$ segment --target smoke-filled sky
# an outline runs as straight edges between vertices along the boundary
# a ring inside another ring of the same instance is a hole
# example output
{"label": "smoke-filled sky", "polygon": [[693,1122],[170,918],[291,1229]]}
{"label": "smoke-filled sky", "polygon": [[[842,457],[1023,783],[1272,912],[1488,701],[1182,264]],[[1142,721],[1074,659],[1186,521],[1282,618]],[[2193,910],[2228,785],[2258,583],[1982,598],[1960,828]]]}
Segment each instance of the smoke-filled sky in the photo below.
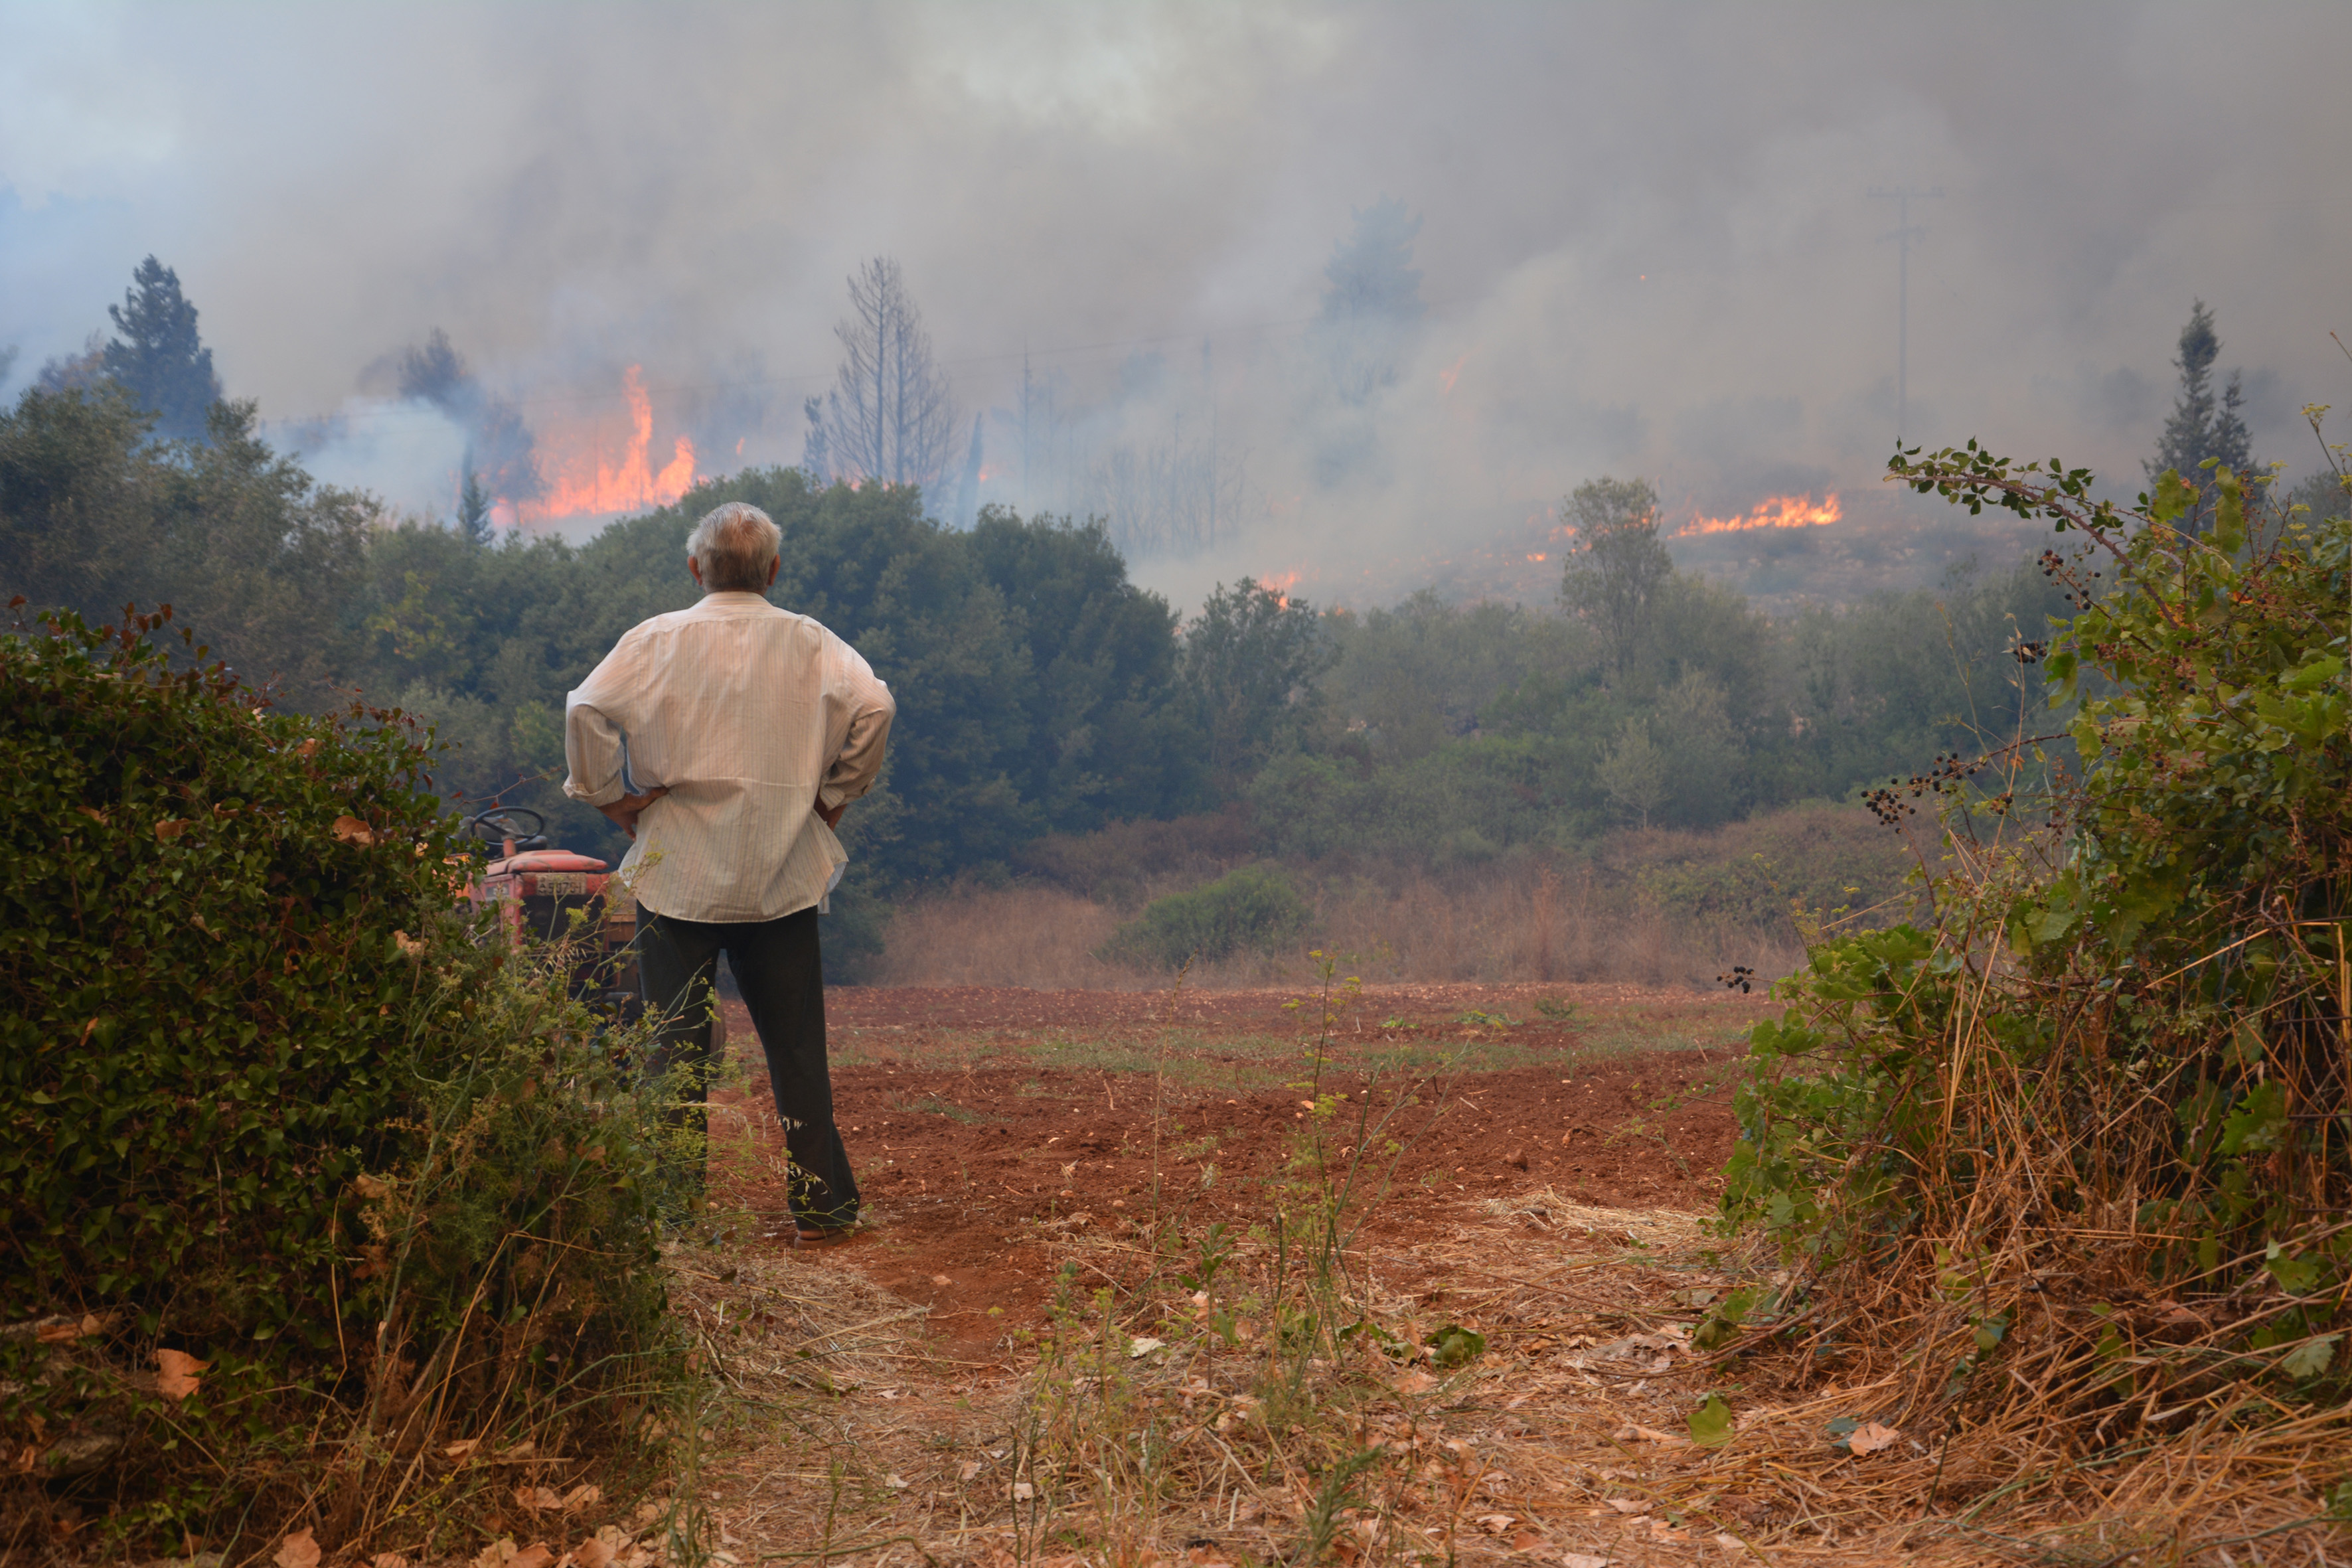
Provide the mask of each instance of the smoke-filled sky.
{"label": "smoke-filled sky", "polygon": [[[923,311],[963,419],[983,420],[983,500],[1076,505],[1100,491],[1116,450],[1140,465],[1203,448],[1223,488],[1217,531],[1193,548],[1139,553],[1138,573],[1187,602],[1213,577],[1295,574],[1323,598],[1378,599],[1432,579],[1469,581],[1477,552],[1517,562],[1546,551],[1548,508],[1580,479],[1641,473],[1659,483],[1670,521],[1748,511],[1771,496],[1843,496],[1842,521],[1806,531],[1939,530],[1875,480],[1895,434],[1897,218],[1873,188],[1937,189],[1911,209],[1909,435],[2092,463],[2133,487],[2171,397],[2174,342],[2194,297],[2214,308],[2224,367],[2243,367],[2258,452],[2306,473],[2318,460],[2296,410],[2305,400],[2352,407],[2352,207],[2343,201],[2352,8],[2342,5],[0,5],[0,344],[22,349],[5,385],[79,348],[150,251],[178,270],[231,395],[280,422],[343,415],[289,441],[401,506],[446,509],[463,435],[418,405],[390,403],[386,357],[445,328],[486,385],[513,401],[551,456],[593,424],[615,451],[627,440],[622,375],[640,364],[652,417],[652,471],[685,436],[705,477],[750,461],[799,461],[803,397],[824,390],[847,275],[864,258],[894,257]],[[1355,216],[1387,197],[1420,218],[1412,258],[1426,310],[1335,473],[1328,411],[1318,412],[1323,271]],[[1025,352],[1102,483],[1049,491],[1030,452],[1024,479],[1013,410]]]}

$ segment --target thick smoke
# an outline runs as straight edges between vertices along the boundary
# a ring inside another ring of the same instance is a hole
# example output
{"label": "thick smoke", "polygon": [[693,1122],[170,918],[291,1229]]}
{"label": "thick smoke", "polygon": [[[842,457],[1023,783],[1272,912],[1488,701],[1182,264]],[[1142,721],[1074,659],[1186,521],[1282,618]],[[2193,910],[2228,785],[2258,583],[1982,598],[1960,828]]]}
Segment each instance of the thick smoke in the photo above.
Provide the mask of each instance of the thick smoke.
{"label": "thick smoke", "polygon": [[[1696,536],[1688,559],[1769,595],[1841,594],[2014,544],[1906,504],[1875,479],[1895,436],[1895,213],[1872,188],[1938,188],[1911,214],[1909,436],[2063,456],[2134,484],[2170,399],[2172,344],[2195,297],[2214,306],[2229,367],[2245,369],[2255,450],[2305,472],[2318,456],[2295,411],[2306,399],[2352,405],[2352,369],[2326,336],[2345,320],[2336,111],[2352,14],[2342,7],[1198,6],[16,8],[0,13],[0,318],[15,387],[80,344],[149,250],[178,268],[227,387],[282,422],[342,416],[316,459],[424,510],[487,451],[483,409],[510,410],[545,466],[636,481],[803,458],[806,399],[834,385],[847,275],[876,255],[898,261],[958,402],[956,476],[936,499],[942,515],[992,500],[1107,515],[1150,582],[1190,602],[1214,578],[1296,575],[1318,598],[1378,599],[1423,582],[1535,596],[1549,589],[1559,495],[1602,471],[1655,479],[1675,522],[1742,515],[1774,495],[1841,496],[1834,525]],[[438,327],[470,367],[473,404],[423,399],[346,407],[363,368],[426,346]],[[1381,265],[1371,295],[1348,295],[1349,256]],[[636,434],[624,377],[634,364],[649,409]]]}

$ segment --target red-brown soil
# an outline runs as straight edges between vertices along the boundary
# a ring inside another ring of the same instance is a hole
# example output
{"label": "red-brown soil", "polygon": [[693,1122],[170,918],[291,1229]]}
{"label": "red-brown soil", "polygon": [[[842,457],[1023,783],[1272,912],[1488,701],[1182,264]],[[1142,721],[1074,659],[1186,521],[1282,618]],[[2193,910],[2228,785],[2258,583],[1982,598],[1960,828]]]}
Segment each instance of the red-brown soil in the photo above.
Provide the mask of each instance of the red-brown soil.
{"label": "red-brown soil", "polygon": [[[994,1363],[1013,1331],[1038,1323],[1054,1285],[1048,1241],[1156,1223],[1195,1239],[1214,1221],[1243,1228],[1272,1213],[1281,1184],[1311,1174],[1318,1144],[1325,1171],[1367,1200],[1370,1234],[1391,1242],[1458,1222],[1465,1202],[1549,1188],[1586,1205],[1700,1210],[1713,1205],[1736,1131],[1728,1107],[1734,1031],[1758,1016],[1761,999],[1593,986],[1379,986],[1334,1007],[1319,1089],[1348,1097],[1318,1119],[1307,1106],[1321,1003],[1276,992],[1144,994],[988,989],[838,990],[827,994],[837,1118],[863,1185],[865,1224],[856,1238],[809,1258],[859,1271],[897,1295],[931,1307],[930,1326],[950,1356]],[[728,1032],[750,1080],[717,1100],[736,1109],[751,1138],[720,1181],[720,1205],[748,1207],[787,1247],[779,1134],[748,1017],[733,1005]],[[1643,1050],[1644,1041],[1696,1037],[1715,1043]]]}

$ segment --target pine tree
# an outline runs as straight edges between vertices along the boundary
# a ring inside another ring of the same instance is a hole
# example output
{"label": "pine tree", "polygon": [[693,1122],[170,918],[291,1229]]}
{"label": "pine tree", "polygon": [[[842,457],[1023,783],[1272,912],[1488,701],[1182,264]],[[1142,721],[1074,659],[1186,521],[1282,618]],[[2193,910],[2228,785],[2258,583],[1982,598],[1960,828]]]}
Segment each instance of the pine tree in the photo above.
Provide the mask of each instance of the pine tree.
{"label": "pine tree", "polygon": [[469,464],[465,469],[457,516],[458,531],[465,538],[478,544],[488,544],[492,532],[489,517],[490,499],[480,484],[478,475]]}
{"label": "pine tree", "polygon": [[184,297],[176,273],[151,255],[139,267],[122,305],[108,307],[119,335],[104,346],[101,363],[108,377],[129,395],[136,405],[156,416],[155,433],[167,438],[205,439],[210,408],[224,394],[213,367],[211,352],[200,342],[197,310]]}
{"label": "pine tree", "polygon": [[2242,475],[2252,464],[2250,436],[2242,413],[2243,397],[2240,373],[2232,370],[2217,399],[2212,384],[2212,369],[2221,348],[2211,313],[2200,300],[2194,301],[2191,317],[2180,334],[2176,365],[2180,374],[2180,391],[2164,428],[2155,458],[2143,466],[2150,484],[2168,469],[2201,488],[2208,482],[2200,467],[2210,458]]}

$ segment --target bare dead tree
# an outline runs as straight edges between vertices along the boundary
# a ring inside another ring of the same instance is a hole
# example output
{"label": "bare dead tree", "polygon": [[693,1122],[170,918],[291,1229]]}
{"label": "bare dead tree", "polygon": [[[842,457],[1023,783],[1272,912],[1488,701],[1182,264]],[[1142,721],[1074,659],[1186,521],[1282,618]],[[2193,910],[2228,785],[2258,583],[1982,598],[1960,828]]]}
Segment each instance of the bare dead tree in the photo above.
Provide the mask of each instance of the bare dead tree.
{"label": "bare dead tree", "polygon": [[845,352],[835,388],[828,395],[821,425],[822,440],[811,442],[834,478],[933,487],[952,461],[959,426],[949,381],[933,363],[930,342],[895,259],[876,257],[847,279],[854,314],[838,321],[835,331]]}

